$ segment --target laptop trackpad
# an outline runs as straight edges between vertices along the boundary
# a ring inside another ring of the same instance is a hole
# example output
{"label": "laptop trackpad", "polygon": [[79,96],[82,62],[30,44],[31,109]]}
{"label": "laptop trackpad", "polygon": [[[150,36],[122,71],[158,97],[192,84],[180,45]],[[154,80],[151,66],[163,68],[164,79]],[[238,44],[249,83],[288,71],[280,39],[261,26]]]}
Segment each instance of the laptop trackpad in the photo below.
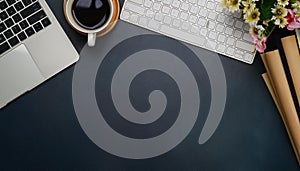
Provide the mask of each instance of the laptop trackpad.
{"label": "laptop trackpad", "polygon": [[0,108],[5,105],[10,101],[27,91],[31,89],[42,82],[43,82],[44,78],[33,60],[26,47],[22,44],[11,52],[0,58]]}

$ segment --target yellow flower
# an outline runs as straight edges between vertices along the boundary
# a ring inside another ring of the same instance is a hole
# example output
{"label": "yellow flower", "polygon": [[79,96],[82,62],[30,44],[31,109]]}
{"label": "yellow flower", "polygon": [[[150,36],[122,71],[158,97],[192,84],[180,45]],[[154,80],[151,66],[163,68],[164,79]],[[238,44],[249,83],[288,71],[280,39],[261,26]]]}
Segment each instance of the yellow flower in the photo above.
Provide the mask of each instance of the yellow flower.
{"label": "yellow flower", "polygon": [[272,20],[282,18],[286,16],[287,14],[287,9],[281,6],[277,5],[277,6],[274,7],[276,8],[272,8],[272,13],[275,15],[271,18],[274,19]]}
{"label": "yellow flower", "polygon": [[[254,3],[250,3],[246,4],[248,3],[243,3],[244,7],[243,9],[243,13],[248,13],[252,11],[256,6],[256,4]],[[244,1],[242,2],[247,2],[245,1]]]}
{"label": "yellow flower", "polygon": [[227,0],[221,0],[221,4],[222,6],[227,7]]}
{"label": "yellow flower", "polygon": [[230,11],[233,12],[239,10],[240,0],[228,0],[227,3],[227,5]]}
{"label": "yellow flower", "polygon": [[245,22],[250,23],[248,24],[252,25],[256,24],[259,20],[260,13],[258,9],[259,8],[256,8],[252,10],[244,15]]}
{"label": "yellow flower", "polygon": [[284,7],[289,4],[289,0],[277,0],[278,4]]}
{"label": "yellow flower", "polygon": [[252,27],[251,25],[250,34],[258,35],[261,35],[262,33],[265,29],[262,25],[253,25]]}
{"label": "yellow flower", "polygon": [[284,28],[286,25],[288,23],[286,18],[282,17],[283,18],[277,18],[275,21],[275,25],[277,25],[281,28]]}

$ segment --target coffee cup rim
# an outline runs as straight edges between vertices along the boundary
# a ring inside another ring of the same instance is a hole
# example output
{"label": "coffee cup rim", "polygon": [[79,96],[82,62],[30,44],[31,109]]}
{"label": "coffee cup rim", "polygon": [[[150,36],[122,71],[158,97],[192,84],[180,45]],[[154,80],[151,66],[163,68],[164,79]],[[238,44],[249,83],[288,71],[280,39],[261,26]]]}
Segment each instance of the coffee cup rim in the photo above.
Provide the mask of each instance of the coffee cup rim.
{"label": "coffee cup rim", "polygon": [[109,3],[110,10],[110,14],[108,19],[105,23],[105,24],[100,27],[99,27],[95,29],[88,29],[81,26],[76,22],[74,17],[73,16],[72,11],[71,9],[73,4],[75,0],[65,0],[65,4],[64,6],[65,10],[65,14],[71,25],[74,28],[80,32],[86,34],[91,34],[98,33],[104,30],[110,23],[112,19],[114,11],[113,4],[112,0],[107,0]]}

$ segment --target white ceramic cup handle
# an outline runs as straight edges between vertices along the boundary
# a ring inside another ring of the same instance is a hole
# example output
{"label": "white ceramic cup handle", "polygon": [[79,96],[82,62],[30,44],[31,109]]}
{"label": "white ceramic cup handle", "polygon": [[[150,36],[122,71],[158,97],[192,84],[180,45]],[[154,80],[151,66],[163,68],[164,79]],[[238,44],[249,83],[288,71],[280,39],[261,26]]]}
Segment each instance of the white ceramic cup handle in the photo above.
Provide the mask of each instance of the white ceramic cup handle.
{"label": "white ceramic cup handle", "polygon": [[88,46],[92,47],[95,46],[96,38],[96,33],[89,33],[88,36]]}

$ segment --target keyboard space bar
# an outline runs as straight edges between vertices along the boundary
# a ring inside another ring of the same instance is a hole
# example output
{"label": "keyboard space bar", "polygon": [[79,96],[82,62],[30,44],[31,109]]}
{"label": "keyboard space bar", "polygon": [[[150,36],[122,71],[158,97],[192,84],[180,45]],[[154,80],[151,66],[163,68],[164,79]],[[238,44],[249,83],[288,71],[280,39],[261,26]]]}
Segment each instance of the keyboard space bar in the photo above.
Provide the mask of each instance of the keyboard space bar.
{"label": "keyboard space bar", "polygon": [[171,37],[175,38],[179,38],[179,39],[192,44],[198,46],[203,46],[206,40],[206,38],[200,35],[198,35],[196,36],[182,31],[165,25],[162,25],[160,29],[160,31],[164,34],[169,35]]}

